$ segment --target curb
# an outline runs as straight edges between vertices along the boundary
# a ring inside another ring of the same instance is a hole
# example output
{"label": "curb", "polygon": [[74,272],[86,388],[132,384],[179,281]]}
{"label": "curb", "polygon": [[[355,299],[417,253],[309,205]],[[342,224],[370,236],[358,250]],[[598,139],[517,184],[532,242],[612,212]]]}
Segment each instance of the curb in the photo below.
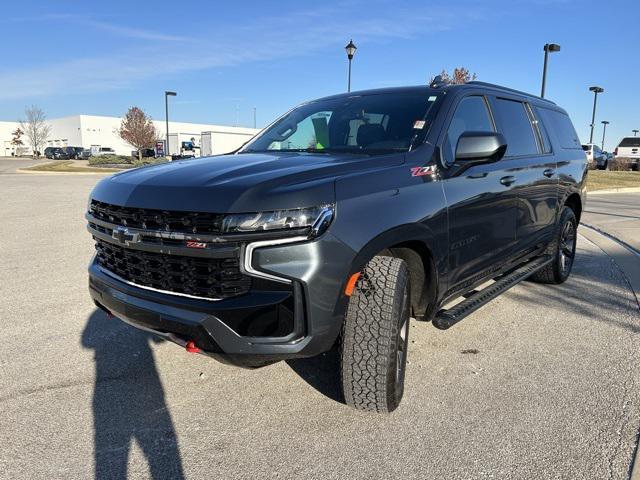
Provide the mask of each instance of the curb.
{"label": "curb", "polygon": [[587,190],[587,195],[599,194],[622,193],[631,193],[640,192],[640,187],[621,187],[623,188],[618,188],[598,190]]}
{"label": "curb", "polygon": [[640,257],[640,252],[635,248],[626,242],[600,228],[593,225],[582,222],[579,223],[586,227],[599,233],[604,236],[609,238],[623,246]]}
{"label": "curb", "polygon": [[[640,253],[615,237],[603,231],[589,225],[581,223],[582,228],[579,234],[594,244],[604,252],[616,265],[627,281],[635,297],[639,310],[640,308]],[[629,480],[640,480],[640,447],[639,443],[640,437],[640,432],[636,434],[636,443],[629,468],[630,475]]]}
{"label": "curb", "polygon": [[626,279],[640,309],[640,253],[615,237],[589,225],[581,223],[582,228],[578,233],[593,243],[612,259]]}

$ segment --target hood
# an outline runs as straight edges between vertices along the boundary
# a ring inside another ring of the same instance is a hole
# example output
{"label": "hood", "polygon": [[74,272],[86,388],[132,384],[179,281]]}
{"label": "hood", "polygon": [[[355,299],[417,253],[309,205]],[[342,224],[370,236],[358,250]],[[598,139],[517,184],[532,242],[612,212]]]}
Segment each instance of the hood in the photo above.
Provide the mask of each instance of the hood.
{"label": "hood", "polygon": [[123,206],[180,211],[197,211],[217,213],[236,213],[316,206],[335,202],[334,181],[336,177],[361,170],[396,165],[404,161],[404,154],[379,156],[314,154],[302,153],[274,153],[264,154],[238,154],[177,161],[116,174],[101,181],[92,192],[92,199]]}

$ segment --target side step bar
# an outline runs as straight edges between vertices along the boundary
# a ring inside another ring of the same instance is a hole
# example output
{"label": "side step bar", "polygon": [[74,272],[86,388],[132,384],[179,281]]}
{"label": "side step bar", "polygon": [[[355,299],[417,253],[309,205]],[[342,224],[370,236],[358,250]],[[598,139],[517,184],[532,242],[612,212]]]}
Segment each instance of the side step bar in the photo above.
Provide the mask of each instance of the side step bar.
{"label": "side step bar", "polygon": [[447,329],[460,321],[490,301],[552,262],[553,258],[549,255],[545,255],[537,258],[510,272],[498,277],[494,283],[479,291],[473,291],[466,295],[466,299],[449,309],[442,309],[436,315],[433,321],[434,326],[439,329]]}

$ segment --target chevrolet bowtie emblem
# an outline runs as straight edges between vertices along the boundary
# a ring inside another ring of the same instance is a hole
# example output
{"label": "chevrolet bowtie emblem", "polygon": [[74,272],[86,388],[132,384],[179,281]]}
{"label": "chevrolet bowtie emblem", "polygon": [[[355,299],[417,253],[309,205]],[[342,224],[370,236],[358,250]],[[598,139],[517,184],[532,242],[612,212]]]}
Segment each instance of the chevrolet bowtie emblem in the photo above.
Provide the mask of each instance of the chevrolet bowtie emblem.
{"label": "chevrolet bowtie emblem", "polygon": [[140,235],[137,233],[131,233],[128,228],[122,227],[116,227],[112,233],[112,238],[116,240],[122,244],[128,245],[132,243],[136,243],[140,241]]}

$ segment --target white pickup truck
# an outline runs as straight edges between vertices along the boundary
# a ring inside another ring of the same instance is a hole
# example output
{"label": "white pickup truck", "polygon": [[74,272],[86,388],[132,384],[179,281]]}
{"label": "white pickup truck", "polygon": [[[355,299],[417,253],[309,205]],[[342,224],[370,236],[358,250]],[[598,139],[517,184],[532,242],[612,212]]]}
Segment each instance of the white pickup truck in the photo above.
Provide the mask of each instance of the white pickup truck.
{"label": "white pickup truck", "polygon": [[616,158],[628,158],[631,162],[631,169],[635,171],[639,170],[640,156],[640,137],[624,137],[620,142],[614,151]]}

